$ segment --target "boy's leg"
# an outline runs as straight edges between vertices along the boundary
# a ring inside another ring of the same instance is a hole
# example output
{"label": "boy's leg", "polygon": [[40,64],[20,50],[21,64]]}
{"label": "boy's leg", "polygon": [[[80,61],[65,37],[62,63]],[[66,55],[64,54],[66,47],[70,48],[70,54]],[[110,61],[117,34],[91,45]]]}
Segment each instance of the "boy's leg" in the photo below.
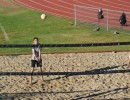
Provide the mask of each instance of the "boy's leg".
{"label": "boy's leg", "polygon": [[43,71],[41,66],[40,68],[42,79],[43,82]]}
{"label": "boy's leg", "polygon": [[31,76],[30,81],[32,85],[32,79],[34,72],[35,68],[33,66],[31,72]]}
{"label": "boy's leg", "polygon": [[42,80],[43,82],[43,76],[42,63],[42,59],[40,59],[40,60],[37,64],[38,67],[40,67],[40,69]]}
{"label": "boy's leg", "polygon": [[30,80],[32,85],[32,78],[34,73],[35,67],[35,62],[36,64],[35,60],[31,60],[31,77]]}

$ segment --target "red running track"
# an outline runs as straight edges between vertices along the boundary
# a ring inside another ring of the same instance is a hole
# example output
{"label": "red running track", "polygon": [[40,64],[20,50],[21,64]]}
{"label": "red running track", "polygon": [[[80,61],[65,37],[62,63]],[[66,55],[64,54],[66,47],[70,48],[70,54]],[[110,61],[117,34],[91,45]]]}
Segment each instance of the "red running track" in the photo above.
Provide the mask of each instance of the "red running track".
{"label": "red running track", "polygon": [[12,5],[12,4],[4,0],[0,0],[0,5],[7,7]]}
{"label": "red running track", "polygon": [[[118,20],[122,12],[123,11],[128,12],[130,12],[130,0],[13,0],[16,2],[27,7],[44,12],[53,14],[59,16],[61,16],[69,18],[74,18],[74,3],[78,5],[85,6],[87,6],[97,8],[101,8],[106,9],[115,10],[122,11],[120,12],[109,12],[109,25],[111,26],[118,27],[126,29],[130,29],[130,26],[120,26],[119,21],[120,20]],[[88,10],[83,12],[84,9],[79,9],[82,11],[77,12],[77,13],[82,16],[77,16],[77,18],[88,22],[97,23],[97,17],[96,13],[97,11]],[[106,20],[104,17],[104,19],[101,23],[101,24],[106,25]],[[130,13],[128,14],[127,15],[127,20],[130,21]],[[106,17],[106,12],[104,12],[105,14]],[[87,18],[85,17],[86,15],[87,17]]]}

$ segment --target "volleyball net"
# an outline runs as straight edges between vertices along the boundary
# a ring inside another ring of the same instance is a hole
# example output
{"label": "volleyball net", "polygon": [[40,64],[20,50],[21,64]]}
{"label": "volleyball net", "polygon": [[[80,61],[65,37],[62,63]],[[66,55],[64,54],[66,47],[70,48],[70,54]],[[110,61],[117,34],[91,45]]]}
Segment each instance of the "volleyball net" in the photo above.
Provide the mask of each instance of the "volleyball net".
{"label": "volleyball net", "polygon": [[[114,51],[129,51],[130,49],[130,42],[107,42],[101,43],[103,42],[99,43],[98,42],[96,43],[83,43],[79,44],[81,43],[77,44],[40,44],[42,54],[43,53],[49,53],[62,52],[60,53],[69,52],[106,52],[104,51],[108,52],[111,51],[109,52]],[[11,54],[30,54],[31,52],[32,47],[36,47],[38,45],[26,44],[0,44],[0,55]]]}
{"label": "volleyball net", "polygon": [[93,29],[97,27],[101,27],[103,29],[107,31],[116,31],[129,33],[130,31],[130,12],[125,12],[125,13],[127,17],[127,25],[125,26],[121,26],[119,20],[120,17],[123,12],[123,11],[112,10],[108,9],[105,9],[101,8],[103,9],[104,17],[104,18],[99,21],[101,22],[99,22],[97,17],[97,13],[99,9],[100,8],[96,8],[85,6],[76,5],[75,3],[74,8],[74,16],[75,20],[74,22],[75,26],[80,26],[84,25],[88,27]]}
{"label": "volleyball net", "polygon": [[[32,74],[25,70],[30,69],[27,67],[32,65],[30,64],[31,54],[31,48],[34,47],[38,47],[40,46],[44,51],[47,48],[53,49],[54,48],[80,48],[78,49],[85,48],[92,48],[97,47],[95,48],[101,47],[100,50],[102,47],[102,51],[98,52],[97,53],[101,53],[103,50],[103,48],[108,47],[108,48],[113,47],[113,48],[117,46],[124,46],[124,49],[125,47],[130,45],[130,42],[111,42],[107,43],[93,43],[75,44],[42,44],[38,45],[26,44],[0,44],[0,51],[4,51],[9,52],[10,55],[3,55],[5,54],[1,52],[2,55],[0,56],[1,62],[0,66],[1,70],[0,75],[30,75]],[[118,62],[119,59],[117,58],[121,55],[116,55],[116,49],[107,54],[106,52],[105,56],[103,55],[97,55],[96,59],[94,56],[96,53],[90,52],[91,54],[89,55],[88,53],[89,57],[85,58],[91,61],[97,60],[98,58],[98,56],[102,58],[107,59],[104,57],[108,56],[109,58],[110,54],[112,56],[111,61],[112,65],[115,61],[115,57],[116,58]],[[59,68],[55,74],[55,71],[50,73],[51,72],[47,69],[48,70],[45,74],[44,72],[44,75],[52,74],[50,75],[66,75],[70,74],[66,69],[65,73],[62,73],[63,69],[59,70]],[[71,74],[76,75],[90,75],[94,74],[94,73],[90,71],[84,72],[78,72],[78,74],[76,70],[76,72],[72,72]],[[75,55],[73,51],[73,56],[68,56],[68,59],[71,58],[72,62],[73,62],[74,59],[76,64],[77,63],[78,63],[77,59],[75,59]],[[57,54],[53,53],[51,54],[56,54],[53,56],[57,56],[57,57],[53,59],[57,60],[57,59],[59,60],[59,64],[61,64],[63,63],[59,58],[63,58],[60,56],[58,58]],[[22,53],[23,53],[24,49],[26,51],[27,55],[20,55],[22,54],[16,55],[11,55],[13,54],[17,54],[18,51]],[[48,65],[47,64],[46,61],[49,60],[48,56],[41,57],[44,58],[44,66]],[[127,59],[128,60],[128,55],[127,53],[123,55],[127,56],[125,59],[125,60]],[[104,72],[100,72],[100,71],[95,74],[97,74],[104,74]],[[34,75],[41,75],[41,73],[37,73]],[[70,63],[71,64],[66,66],[66,67],[70,67],[68,66],[74,67],[70,65],[72,64]],[[30,50],[29,51],[29,53],[27,53],[26,49]],[[21,68],[17,67],[19,66],[23,67]],[[122,62],[122,66],[124,63],[125,62]],[[83,57],[84,57],[85,56],[81,54]],[[128,47],[128,51],[130,50]],[[112,72],[112,73],[116,73],[116,72]],[[66,55],[63,56],[66,57]],[[51,66],[49,67],[54,67],[52,66]],[[22,49],[21,51],[19,50]],[[80,57],[83,58],[80,56],[78,57]],[[78,54],[77,52],[76,54]],[[91,56],[92,54],[93,56]],[[79,65],[78,67],[80,67]],[[72,71],[71,69],[70,71]],[[124,73],[123,71],[122,73]],[[51,60],[51,57],[50,58]],[[117,62],[116,63],[117,65]],[[117,72],[118,73],[118,70]]]}

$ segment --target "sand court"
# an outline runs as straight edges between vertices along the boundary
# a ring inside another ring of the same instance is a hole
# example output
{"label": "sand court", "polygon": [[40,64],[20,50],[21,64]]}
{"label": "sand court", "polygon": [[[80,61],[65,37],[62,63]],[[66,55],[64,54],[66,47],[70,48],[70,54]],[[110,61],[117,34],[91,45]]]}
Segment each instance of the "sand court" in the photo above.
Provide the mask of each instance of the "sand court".
{"label": "sand court", "polygon": [[[52,100],[59,100],[63,99],[68,100],[70,99],[75,100],[80,99],[82,100],[95,98],[93,99],[107,99],[114,98],[112,99],[130,98],[130,74],[129,72],[130,68],[127,67],[128,61],[128,52],[119,52],[115,53],[111,52],[106,52],[108,53],[77,53],[55,54],[42,54],[43,64],[43,68],[44,72],[49,73],[55,72],[56,73],[68,73],[64,75],[56,74],[58,75],[44,75],[44,81],[42,81],[40,75],[34,75],[34,78],[39,80],[36,84],[30,85],[29,79],[31,75],[24,74],[26,75],[1,75],[0,78],[0,92],[2,96],[0,97],[7,99],[13,97],[17,99],[25,100],[28,99],[32,99],[37,100],[34,98],[47,100],[51,99]],[[30,72],[31,68],[30,59],[31,59],[31,55],[19,55],[17,56],[0,56],[1,63],[0,64],[0,68],[2,73],[9,72],[26,73]],[[82,75],[81,72],[84,73],[92,73],[90,74]],[[111,74],[106,72],[111,71]],[[72,74],[74,73],[80,73],[78,74]]]}

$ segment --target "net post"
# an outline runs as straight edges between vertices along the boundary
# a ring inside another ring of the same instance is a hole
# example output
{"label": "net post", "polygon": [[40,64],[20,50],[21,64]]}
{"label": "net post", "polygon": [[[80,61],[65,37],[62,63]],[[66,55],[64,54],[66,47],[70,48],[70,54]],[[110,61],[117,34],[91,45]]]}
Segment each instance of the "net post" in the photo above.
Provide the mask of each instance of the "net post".
{"label": "net post", "polygon": [[74,26],[78,25],[77,24],[77,22],[76,19],[77,21],[76,14],[76,0],[74,0]]}
{"label": "net post", "polygon": [[107,19],[106,17],[107,25],[107,31],[109,31],[109,10],[107,8]]}

